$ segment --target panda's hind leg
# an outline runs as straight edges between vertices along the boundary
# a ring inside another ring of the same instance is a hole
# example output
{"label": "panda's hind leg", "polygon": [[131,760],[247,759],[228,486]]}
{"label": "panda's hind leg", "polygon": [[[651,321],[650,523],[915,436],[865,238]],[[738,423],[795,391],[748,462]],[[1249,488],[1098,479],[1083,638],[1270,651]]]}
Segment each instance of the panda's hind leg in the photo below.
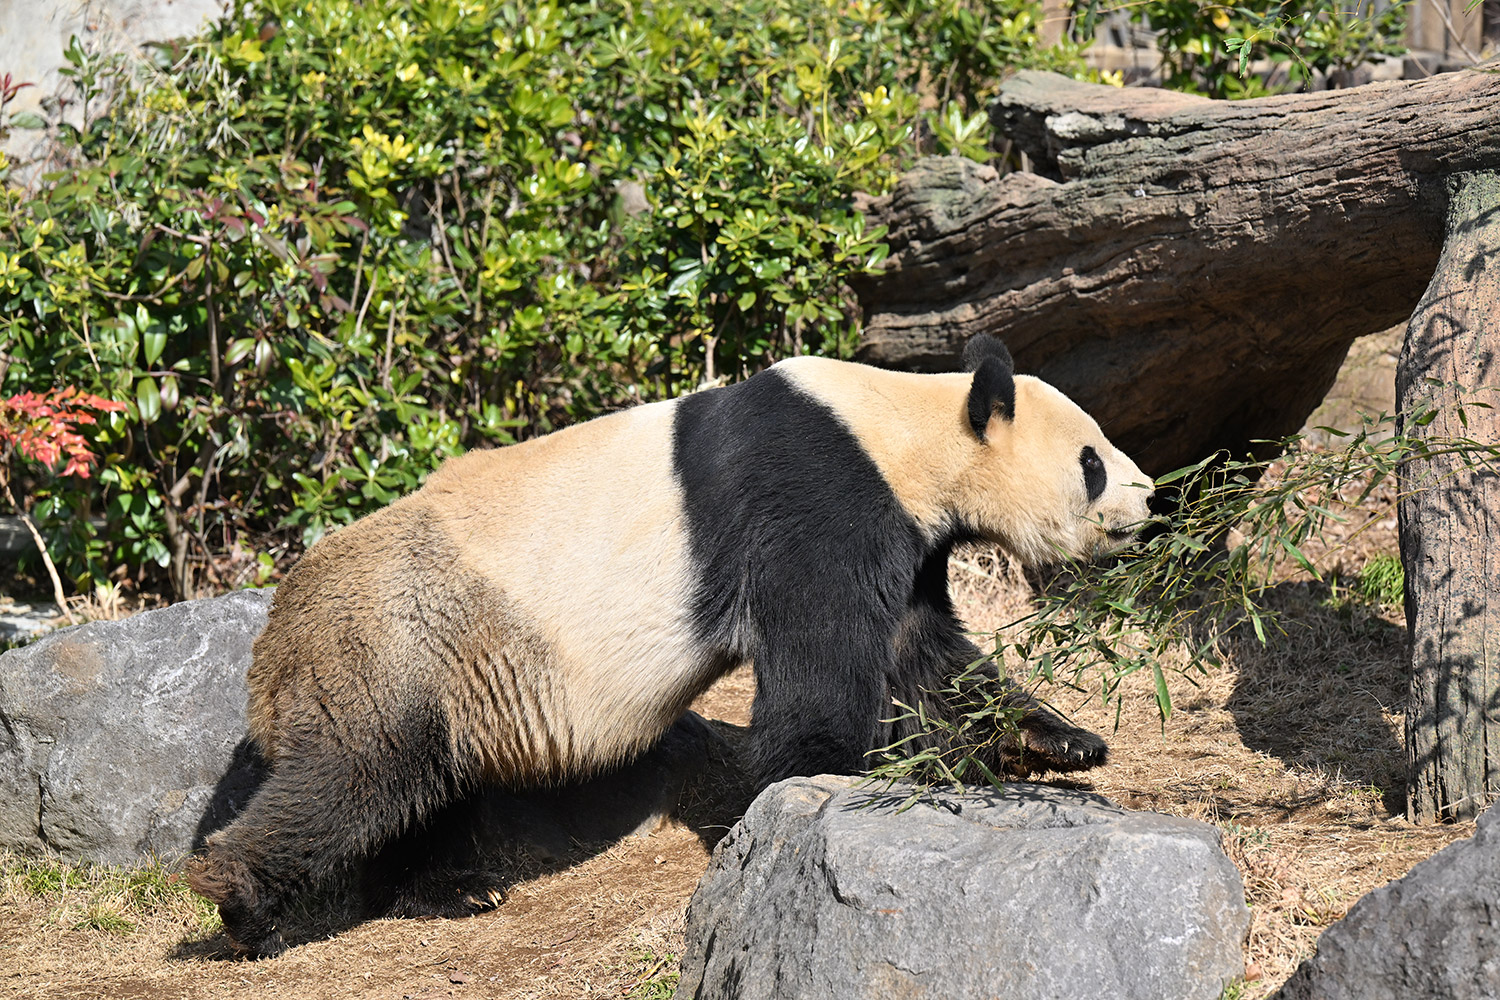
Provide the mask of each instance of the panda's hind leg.
{"label": "panda's hind leg", "polygon": [[446,723],[435,709],[376,742],[327,737],[311,727],[291,731],[280,748],[272,772],[236,820],[207,839],[204,851],[188,868],[189,885],[218,906],[227,934],[246,954],[271,957],[288,947],[283,933],[289,910],[309,888],[352,871],[361,860],[456,797],[459,772],[451,758]]}
{"label": "panda's hind leg", "polygon": [[361,896],[366,917],[464,917],[495,908],[505,899],[505,886],[512,880],[485,855],[485,833],[489,827],[481,793],[456,800],[386,844],[365,863],[361,878]]}

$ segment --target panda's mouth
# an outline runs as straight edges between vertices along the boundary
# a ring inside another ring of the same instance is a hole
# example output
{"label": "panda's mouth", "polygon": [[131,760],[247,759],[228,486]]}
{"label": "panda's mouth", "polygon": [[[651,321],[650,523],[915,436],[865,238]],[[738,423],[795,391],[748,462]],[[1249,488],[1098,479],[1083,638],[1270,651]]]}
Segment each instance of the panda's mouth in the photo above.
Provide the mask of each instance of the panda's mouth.
{"label": "panda's mouth", "polygon": [[1122,528],[1106,529],[1105,533],[1107,538],[1112,542],[1121,543],[1129,542],[1138,534],[1138,527],[1126,527]]}

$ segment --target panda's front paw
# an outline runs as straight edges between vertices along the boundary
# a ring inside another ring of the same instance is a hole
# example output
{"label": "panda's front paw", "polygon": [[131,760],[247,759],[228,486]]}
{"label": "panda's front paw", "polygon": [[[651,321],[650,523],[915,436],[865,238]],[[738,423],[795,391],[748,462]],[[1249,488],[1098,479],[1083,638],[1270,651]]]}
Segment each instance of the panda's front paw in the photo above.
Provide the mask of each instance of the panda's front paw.
{"label": "panda's front paw", "polygon": [[1037,708],[1021,720],[1019,727],[1020,744],[1013,760],[1006,761],[1013,773],[1027,774],[1052,771],[1065,773],[1086,770],[1108,763],[1108,747],[1103,738],[1089,731],[1073,725],[1046,709]]}

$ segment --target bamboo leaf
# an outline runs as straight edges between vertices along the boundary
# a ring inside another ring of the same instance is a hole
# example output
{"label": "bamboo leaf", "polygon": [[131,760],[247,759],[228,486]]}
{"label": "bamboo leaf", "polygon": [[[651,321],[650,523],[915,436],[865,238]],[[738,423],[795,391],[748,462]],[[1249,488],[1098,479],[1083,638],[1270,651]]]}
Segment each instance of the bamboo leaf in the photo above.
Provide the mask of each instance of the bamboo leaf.
{"label": "bamboo leaf", "polygon": [[1152,668],[1155,685],[1155,695],[1163,727],[1170,718],[1172,713],[1172,702],[1162,669],[1158,661],[1153,661]]}

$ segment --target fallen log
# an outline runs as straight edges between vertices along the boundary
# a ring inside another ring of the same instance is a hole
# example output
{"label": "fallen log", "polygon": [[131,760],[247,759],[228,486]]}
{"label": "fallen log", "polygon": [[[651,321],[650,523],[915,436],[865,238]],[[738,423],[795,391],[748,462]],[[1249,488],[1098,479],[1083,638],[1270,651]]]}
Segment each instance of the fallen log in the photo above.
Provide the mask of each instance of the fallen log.
{"label": "fallen log", "polygon": [[1026,154],[1032,171],[1006,174],[958,157],[924,160],[870,211],[890,229],[890,265],[855,286],[868,318],[858,358],[877,365],[925,370],[953,367],[968,336],[985,330],[1007,340],[1021,370],[1038,374],[1076,398],[1147,472],[1159,474],[1219,450],[1266,452],[1253,442],[1295,432],[1325,394],[1353,339],[1406,321],[1427,287],[1443,247],[1449,176],[1500,168],[1500,72],[1475,69],[1409,82],[1383,83],[1345,90],[1225,103],[1156,90],[1123,90],[1030,71],[1007,81],[991,113],[997,145]]}

